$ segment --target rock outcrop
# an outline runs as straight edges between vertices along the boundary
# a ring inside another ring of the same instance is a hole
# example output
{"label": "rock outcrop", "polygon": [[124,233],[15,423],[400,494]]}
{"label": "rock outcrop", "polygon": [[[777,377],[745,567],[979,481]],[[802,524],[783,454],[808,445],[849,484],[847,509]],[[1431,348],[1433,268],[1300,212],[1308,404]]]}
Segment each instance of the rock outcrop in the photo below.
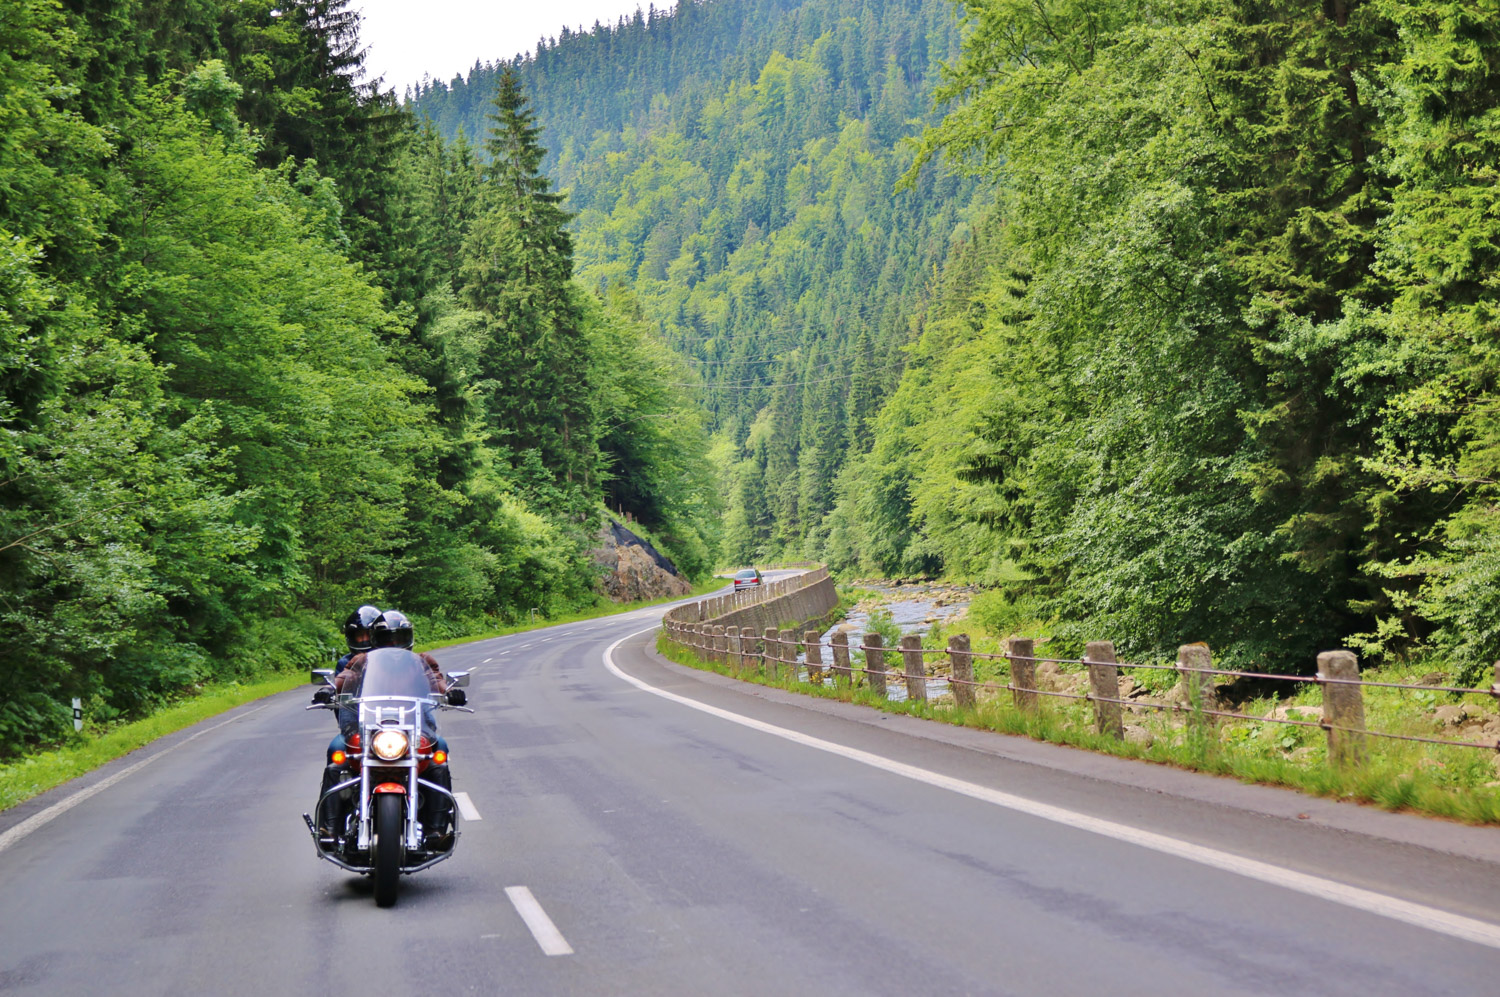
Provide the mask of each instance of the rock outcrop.
{"label": "rock outcrop", "polygon": [[646,541],[612,519],[600,532],[601,546],[593,551],[594,561],[604,569],[599,585],[601,591],[614,602],[631,602],[690,594],[691,586],[678,572],[674,564]]}

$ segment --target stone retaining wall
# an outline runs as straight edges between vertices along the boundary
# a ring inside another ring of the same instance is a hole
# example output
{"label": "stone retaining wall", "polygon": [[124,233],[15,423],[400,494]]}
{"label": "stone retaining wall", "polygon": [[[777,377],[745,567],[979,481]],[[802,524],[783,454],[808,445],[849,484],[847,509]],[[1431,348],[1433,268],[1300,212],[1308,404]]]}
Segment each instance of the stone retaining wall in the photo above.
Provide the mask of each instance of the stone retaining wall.
{"label": "stone retaining wall", "polygon": [[828,619],[839,604],[835,585],[826,567],[819,567],[811,571],[751,588],[677,607],[667,613],[664,618],[674,624],[700,624],[762,628],[795,624],[799,626]]}

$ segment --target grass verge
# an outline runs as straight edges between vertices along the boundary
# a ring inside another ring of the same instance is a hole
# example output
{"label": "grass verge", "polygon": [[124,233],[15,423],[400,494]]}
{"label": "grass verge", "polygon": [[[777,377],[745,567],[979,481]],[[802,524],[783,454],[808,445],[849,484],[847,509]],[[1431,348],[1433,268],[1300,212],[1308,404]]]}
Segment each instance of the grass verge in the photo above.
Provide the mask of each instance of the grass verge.
{"label": "grass verge", "polygon": [[[788,675],[772,680],[759,671],[745,672],[699,658],[691,649],[667,640],[665,634],[658,634],[657,652],[677,663],[758,684],[960,726],[985,729],[1117,756],[1234,778],[1242,782],[1290,788],[1312,795],[1353,801],[1393,811],[1405,811],[1476,824],[1500,824],[1500,789],[1489,787],[1454,787],[1443,766],[1422,761],[1428,756],[1404,747],[1352,769],[1338,769],[1324,759],[1302,760],[1264,756],[1188,727],[1176,739],[1159,738],[1149,745],[1116,740],[1091,730],[1086,706],[1060,707],[1045,705],[1036,714],[1023,713],[997,697],[968,710],[951,704],[888,700],[863,686],[841,687],[813,685]],[[890,681],[899,681],[899,673],[892,671]]]}
{"label": "grass verge", "polygon": [[[13,762],[0,765],[0,812],[89,772],[155,740],[250,701],[309,684],[307,669],[292,672],[278,673],[256,681],[206,685],[200,694],[165,708],[141,720],[109,727],[102,735],[84,731],[59,747],[39,751]],[[723,586],[723,579],[711,578],[695,586],[690,596],[620,604],[606,604],[565,616],[419,646],[418,650],[429,650],[499,636],[602,617],[705,594]]]}
{"label": "grass verge", "polygon": [[82,732],[65,745],[0,766],[0,810],[6,809],[90,771],[162,737],[248,702],[307,684],[307,673],[300,671],[294,674],[278,674],[260,681],[206,686],[199,695],[164,709],[142,720],[116,726],[96,738]]}

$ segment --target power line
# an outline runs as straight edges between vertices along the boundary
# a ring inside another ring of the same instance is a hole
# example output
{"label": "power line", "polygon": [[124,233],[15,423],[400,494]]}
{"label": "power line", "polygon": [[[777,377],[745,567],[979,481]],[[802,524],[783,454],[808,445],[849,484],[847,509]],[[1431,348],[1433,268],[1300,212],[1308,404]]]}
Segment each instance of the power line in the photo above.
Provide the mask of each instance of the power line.
{"label": "power line", "polygon": [[[773,388],[800,387],[834,382],[851,378],[855,372],[851,371],[831,377],[790,382],[757,380],[734,382],[703,382],[697,383],[675,382],[657,382],[663,386],[686,388],[738,388],[759,386]],[[898,364],[879,368],[873,368],[865,373],[876,374],[888,373],[901,369],[905,365]]]}
{"label": "power line", "polygon": [[[729,366],[733,364],[746,364],[760,362],[784,362],[775,360],[769,361],[727,361],[723,362],[709,361],[696,361],[689,358],[685,358],[687,362],[700,364],[706,366]],[[807,370],[821,370],[846,362],[841,360],[834,360],[807,368]]]}

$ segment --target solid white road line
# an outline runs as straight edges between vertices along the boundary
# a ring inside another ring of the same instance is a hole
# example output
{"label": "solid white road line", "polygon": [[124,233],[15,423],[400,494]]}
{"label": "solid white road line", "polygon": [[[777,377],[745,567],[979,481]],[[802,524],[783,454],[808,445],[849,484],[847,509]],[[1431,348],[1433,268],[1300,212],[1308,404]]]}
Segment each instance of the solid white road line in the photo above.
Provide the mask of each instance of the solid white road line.
{"label": "solid white road line", "polygon": [[573,954],[573,950],[547,915],[529,889],[524,886],[505,887],[505,892],[540,946],[545,955],[554,956]]}
{"label": "solid white road line", "polygon": [[266,708],[273,704],[267,703],[191,735],[174,745],[133,764],[79,792],[73,794],[19,823],[0,835],[0,852],[40,827],[172,751],[176,750],[204,735]]}
{"label": "solid white road line", "polygon": [[623,672],[614,662],[614,650],[631,637],[658,629],[654,626],[619,639],[604,652],[604,665],[616,676],[642,690],[748,728],[984,802],[1205,865],[1245,877],[1489,947],[1500,948],[1500,925],[1474,919],[1179,839],[1049,805],[747,717],[658,688]]}
{"label": "solid white road line", "polygon": [[483,819],[475,807],[468,793],[463,791],[453,793],[461,815],[467,821],[479,821]]}

